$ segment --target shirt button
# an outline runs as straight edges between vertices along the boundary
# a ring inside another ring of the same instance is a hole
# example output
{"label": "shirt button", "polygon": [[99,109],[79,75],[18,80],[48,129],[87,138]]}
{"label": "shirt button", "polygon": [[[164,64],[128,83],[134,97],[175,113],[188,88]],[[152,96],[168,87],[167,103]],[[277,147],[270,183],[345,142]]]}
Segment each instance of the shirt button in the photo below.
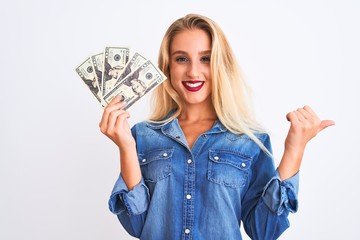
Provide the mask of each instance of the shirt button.
{"label": "shirt button", "polygon": [[241,164],[242,167],[246,167],[246,164],[244,163]]}
{"label": "shirt button", "polygon": [[205,134],[203,134],[203,137],[206,138],[208,136]]}
{"label": "shirt button", "polygon": [[185,234],[189,234],[190,233],[190,229],[185,229]]}
{"label": "shirt button", "polygon": [[187,161],[188,164],[191,164],[192,162],[191,158],[190,160],[189,158]]}
{"label": "shirt button", "polygon": [[215,161],[218,161],[219,159],[218,155],[217,157],[216,155],[214,158]]}
{"label": "shirt button", "polygon": [[146,159],[142,159],[142,162],[145,163],[146,161]]}
{"label": "shirt button", "polygon": [[190,200],[192,196],[189,194],[187,194],[186,197],[189,201]]}
{"label": "shirt button", "polygon": [[163,153],[163,157],[167,157],[169,155],[167,153]]}
{"label": "shirt button", "polygon": [[176,136],[176,139],[180,139],[180,136]]}

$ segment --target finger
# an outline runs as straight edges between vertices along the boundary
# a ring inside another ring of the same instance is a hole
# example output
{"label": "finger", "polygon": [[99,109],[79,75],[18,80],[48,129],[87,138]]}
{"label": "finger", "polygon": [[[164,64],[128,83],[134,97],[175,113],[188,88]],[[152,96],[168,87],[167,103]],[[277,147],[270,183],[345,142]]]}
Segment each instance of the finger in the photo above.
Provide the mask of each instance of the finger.
{"label": "finger", "polygon": [[111,100],[111,101],[107,107],[108,109],[109,107],[110,111],[117,109],[119,109],[123,108],[126,104],[127,103],[123,100],[125,99],[124,96],[120,95],[119,95],[115,97]]}
{"label": "finger", "polygon": [[[109,115],[113,111],[122,109],[126,104],[125,102],[116,102],[111,105],[109,104],[104,110],[101,121],[100,120],[99,127],[102,128],[107,128],[108,121]],[[113,102],[115,98],[111,101],[112,102]]]}
{"label": "finger", "polygon": [[123,128],[126,120],[129,118],[130,118],[130,114],[126,111],[124,111],[124,112],[121,116],[117,117],[115,125],[115,128]]}
{"label": "finger", "polygon": [[312,119],[312,117],[311,113],[310,113],[303,108],[298,108],[297,111],[301,115],[303,119]]}
{"label": "finger", "polygon": [[123,101],[124,100],[124,96],[122,95],[118,95],[116,96],[112,99],[108,105],[113,105]]}
{"label": "finger", "polygon": [[311,115],[318,118],[317,114],[315,112],[310,106],[306,105],[302,108],[309,113]]}
{"label": "finger", "polygon": [[291,116],[291,119],[289,120],[299,122],[304,120],[304,118],[301,113],[297,110],[294,111],[290,113],[293,113],[289,116]]}
{"label": "finger", "polygon": [[307,120],[302,113],[298,110],[296,111],[295,112],[295,113],[299,121],[300,122],[301,122],[305,123]]}
{"label": "finger", "polygon": [[107,127],[108,118],[111,111],[109,111],[108,105],[104,110],[103,115],[102,113],[102,117],[99,124],[100,129],[104,134],[104,132]]}
{"label": "finger", "polygon": [[106,110],[108,108],[105,108],[103,113],[102,116],[101,121],[100,119],[99,127],[102,133],[103,132],[104,134],[104,130],[107,128],[107,124],[108,114],[111,113]]}
{"label": "finger", "polygon": [[296,115],[295,111],[291,111],[293,112],[289,112],[286,116],[287,120],[293,124],[294,123],[300,122],[299,121],[297,114]]}
{"label": "finger", "polygon": [[114,108],[114,105],[119,103],[120,98],[119,96],[115,96],[104,109],[104,111],[102,117],[102,118],[99,125],[100,127],[105,124],[107,124],[108,120],[108,115],[115,109],[117,108]]}
{"label": "finger", "polygon": [[321,122],[319,127],[319,131],[321,131],[326,128],[330,126],[336,125],[334,124],[336,123],[332,120],[324,120],[322,121]]}
{"label": "finger", "polygon": [[111,105],[108,105],[106,108],[110,111],[122,109],[124,106],[125,108],[126,102],[124,101],[118,101],[120,102],[115,102]]}
{"label": "finger", "polygon": [[108,119],[107,127],[107,131],[110,132],[114,130],[117,120],[117,119],[122,118],[126,118],[127,114],[126,111],[122,110],[115,110],[111,112]]}

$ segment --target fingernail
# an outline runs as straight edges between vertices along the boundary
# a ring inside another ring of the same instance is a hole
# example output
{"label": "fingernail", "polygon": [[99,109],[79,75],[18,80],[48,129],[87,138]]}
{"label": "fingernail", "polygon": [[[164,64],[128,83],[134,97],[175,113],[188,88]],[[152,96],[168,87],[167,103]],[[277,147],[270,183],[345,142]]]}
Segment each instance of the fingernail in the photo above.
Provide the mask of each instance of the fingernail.
{"label": "fingernail", "polygon": [[125,99],[126,98],[122,95],[121,94],[120,102],[124,101]]}

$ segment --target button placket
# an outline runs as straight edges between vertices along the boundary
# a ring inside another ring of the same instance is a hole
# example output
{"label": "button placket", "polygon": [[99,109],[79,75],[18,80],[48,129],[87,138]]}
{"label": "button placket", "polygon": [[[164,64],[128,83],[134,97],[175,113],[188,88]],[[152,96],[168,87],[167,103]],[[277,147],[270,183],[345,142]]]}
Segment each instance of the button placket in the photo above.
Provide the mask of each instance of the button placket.
{"label": "button placket", "polygon": [[184,233],[183,237],[187,240],[192,238],[191,230],[194,224],[194,198],[193,200],[195,189],[195,167],[194,163],[193,156],[189,156],[186,161],[185,166],[185,172],[184,193],[183,199],[184,203],[184,210],[183,221]]}
{"label": "button placket", "polygon": [[201,150],[206,143],[209,139],[209,135],[203,133],[202,137],[197,139],[192,148],[189,152],[191,153],[191,158],[189,155],[185,164],[185,177],[183,202],[184,204],[183,227],[183,240],[191,240],[193,237],[192,231],[194,224],[194,202],[196,197],[195,194],[196,191],[195,186],[195,170],[196,166],[194,157],[198,156]]}

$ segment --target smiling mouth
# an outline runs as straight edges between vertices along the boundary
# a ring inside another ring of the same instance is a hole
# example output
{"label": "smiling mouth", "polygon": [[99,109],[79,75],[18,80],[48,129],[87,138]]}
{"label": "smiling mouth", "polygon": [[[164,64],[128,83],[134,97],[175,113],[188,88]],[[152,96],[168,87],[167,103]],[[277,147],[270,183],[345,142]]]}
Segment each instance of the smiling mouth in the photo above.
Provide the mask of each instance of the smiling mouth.
{"label": "smiling mouth", "polygon": [[183,81],[182,83],[185,88],[189,91],[194,92],[199,91],[201,89],[205,82],[203,81]]}

